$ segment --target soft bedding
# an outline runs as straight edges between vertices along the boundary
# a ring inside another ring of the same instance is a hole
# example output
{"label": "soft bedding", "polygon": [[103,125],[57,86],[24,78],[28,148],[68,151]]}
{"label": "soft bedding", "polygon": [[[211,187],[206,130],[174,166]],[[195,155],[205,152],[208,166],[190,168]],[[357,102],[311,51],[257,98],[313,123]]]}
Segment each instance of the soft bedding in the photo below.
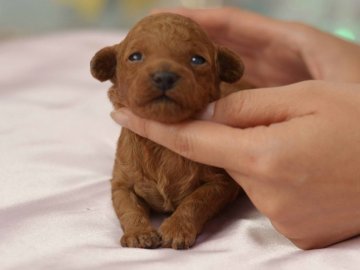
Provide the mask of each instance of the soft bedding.
{"label": "soft bedding", "polygon": [[[99,83],[90,77],[89,62],[94,52],[106,45],[118,42],[123,33],[95,32],[81,32],[6,41],[0,44],[0,269],[145,269],[249,269],[360,269],[360,237],[355,238],[325,249],[301,251],[273,229],[269,221],[257,211],[245,197],[241,197],[209,224],[192,249],[183,251],[168,249],[149,250],[123,248],[118,244],[122,233],[111,205],[110,188],[110,179],[116,141],[121,130],[109,117],[111,107],[106,95],[108,85]],[[159,224],[163,216],[156,216],[154,223]]]}

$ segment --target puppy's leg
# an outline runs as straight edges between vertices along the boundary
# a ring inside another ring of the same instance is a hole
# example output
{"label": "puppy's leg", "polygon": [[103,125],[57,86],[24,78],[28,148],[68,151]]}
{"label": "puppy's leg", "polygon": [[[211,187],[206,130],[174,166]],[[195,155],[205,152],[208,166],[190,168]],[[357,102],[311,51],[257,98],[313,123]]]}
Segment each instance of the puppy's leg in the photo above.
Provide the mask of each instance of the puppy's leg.
{"label": "puppy's leg", "polygon": [[124,233],[121,239],[121,245],[124,247],[151,248],[155,248],[159,246],[161,242],[161,238],[157,232],[152,226],[149,217],[149,210],[146,204],[128,187],[119,181],[113,180],[112,183],[112,198],[115,211],[119,219]]}
{"label": "puppy's leg", "polygon": [[183,200],[172,215],[164,221],[159,230],[162,238],[162,247],[171,247],[175,249],[185,249],[190,247],[195,243],[196,237],[201,231],[205,223],[236,197],[239,190],[239,188],[235,182],[226,175],[217,175],[201,186]]}

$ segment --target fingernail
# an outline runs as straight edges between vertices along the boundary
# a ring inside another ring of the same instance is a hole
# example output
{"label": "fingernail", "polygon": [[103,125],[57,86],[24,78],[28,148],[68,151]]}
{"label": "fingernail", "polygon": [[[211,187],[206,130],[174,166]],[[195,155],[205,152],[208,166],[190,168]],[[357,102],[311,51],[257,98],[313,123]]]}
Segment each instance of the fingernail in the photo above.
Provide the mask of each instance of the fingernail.
{"label": "fingernail", "polygon": [[126,127],[127,126],[129,117],[128,116],[124,110],[121,109],[116,111],[111,112],[111,116],[114,121],[120,125],[124,127]]}
{"label": "fingernail", "polygon": [[212,119],[214,114],[215,102],[211,103],[207,106],[205,110],[203,111],[198,115],[197,119],[204,120],[208,120]]}

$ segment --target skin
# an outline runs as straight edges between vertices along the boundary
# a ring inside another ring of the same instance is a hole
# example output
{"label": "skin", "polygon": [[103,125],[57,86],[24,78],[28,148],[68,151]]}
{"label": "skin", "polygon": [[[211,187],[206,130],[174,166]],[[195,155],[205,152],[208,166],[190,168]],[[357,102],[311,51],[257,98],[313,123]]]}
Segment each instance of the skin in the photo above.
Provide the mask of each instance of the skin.
{"label": "skin", "polygon": [[225,168],[244,190],[260,212],[267,216],[278,231],[302,249],[321,248],[360,234],[360,117],[360,47],[302,24],[279,21],[241,10],[225,8],[208,10],[170,10],[190,17],[199,23],[215,41],[236,51],[243,57],[246,69],[245,78],[259,89],[240,91],[211,104],[197,119],[177,124],[168,125],[138,117],[125,107],[111,114],[114,120],[121,125],[194,161]]}

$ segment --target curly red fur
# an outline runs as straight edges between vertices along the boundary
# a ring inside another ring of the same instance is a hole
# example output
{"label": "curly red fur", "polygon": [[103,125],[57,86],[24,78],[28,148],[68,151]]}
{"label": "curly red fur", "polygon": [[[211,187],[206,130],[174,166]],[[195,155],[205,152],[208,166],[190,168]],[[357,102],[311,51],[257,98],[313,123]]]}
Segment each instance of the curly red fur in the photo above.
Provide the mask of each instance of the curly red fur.
{"label": "curly red fur", "polygon": [[[172,14],[159,14],[146,17],[135,26],[121,43],[101,50],[93,57],[91,66],[93,76],[102,81],[109,78],[114,84],[107,93],[115,109],[126,106],[139,116],[167,123],[179,122],[192,117],[209,103],[219,98],[221,94],[220,81],[232,83],[239,79],[243,72],[243,66],[239,57],[228,49],[215,45],[196,23],[187,18]],[[223,169],[203,165],[186,159],[163,147],[137,135],[127,129],[123,129],[118,144],[112,179],[112,196],[114,208],[124,232],[121,241],[122,245],[128,247],[154,248],[160,245],[179,249],[191,247],[207,221],[234,199],[240,189]],[[177,81],[165,92],[160,90],[154,83],[153,75],[157,72],[169,72],[176,75]],[[172,213],[157,230],[151,225],[149,214],[150,209],[160,212]],[[197,65],[191,64],[191,57],[199,55],[205,59],[205,63]],[[134,53],[141,53],[143,60],[132,62],[128,57]]]}

